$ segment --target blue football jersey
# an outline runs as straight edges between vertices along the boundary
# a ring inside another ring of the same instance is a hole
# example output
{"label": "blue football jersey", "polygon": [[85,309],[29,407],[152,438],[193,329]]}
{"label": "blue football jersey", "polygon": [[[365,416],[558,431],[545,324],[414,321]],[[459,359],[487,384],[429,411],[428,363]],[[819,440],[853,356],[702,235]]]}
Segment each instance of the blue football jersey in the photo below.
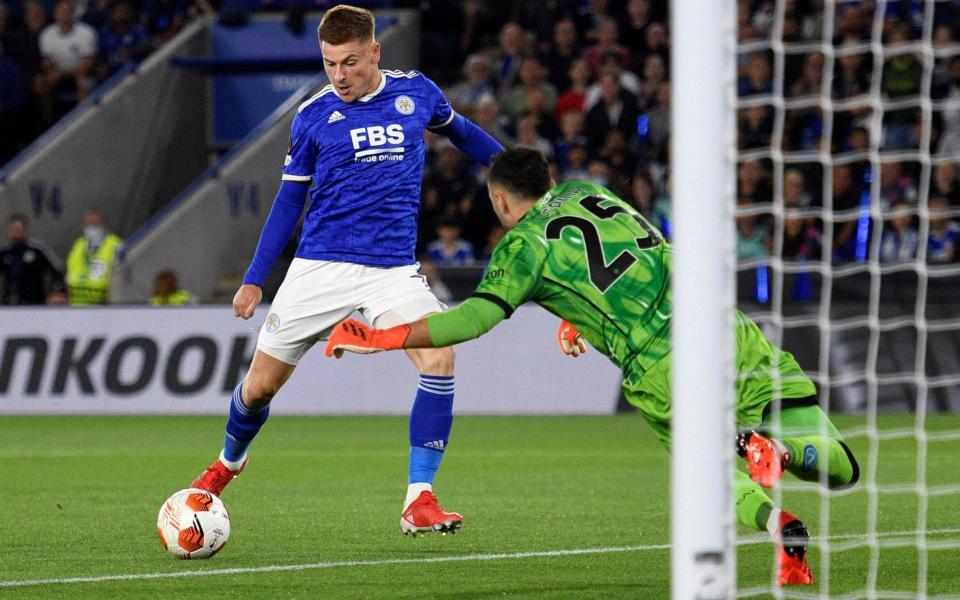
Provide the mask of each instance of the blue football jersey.
{"label": "blue football jersey", "polygon": [[449,103],[435,83],[417,71],[381,70],[381,83],[373,92],[350,103],[341,101],[330,84],[300,106],[292,124],[289,149],[283,170],[282,179],[314,183],[296,256],[306,259],[344,261],[374,266],[396,266],[414,264],[417,223],[426,150],[424,133],[427,128],[443,127],[453,120],[454,114]]}

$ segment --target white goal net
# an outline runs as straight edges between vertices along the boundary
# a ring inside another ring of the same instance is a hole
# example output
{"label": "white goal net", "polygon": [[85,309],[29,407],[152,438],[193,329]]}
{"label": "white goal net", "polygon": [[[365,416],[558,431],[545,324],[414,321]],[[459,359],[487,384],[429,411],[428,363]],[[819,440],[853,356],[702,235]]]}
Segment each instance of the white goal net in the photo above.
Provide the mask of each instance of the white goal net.
{"label": "white goal net", "polygon": [[948,0],[863,1],[739,0],[737,16],[737,199],[738,306],[756,320],[774,343],[793,354],[817,385],[819,405],[832,417],[859,460],[860,480],[851,490],[835,491],[787,476],[771,493],[776,503],[801,516],[810,529],[810,562],[817,581],[813,587],[777,587],[769,536],[739,533],[738,597],[901,598],[960,597],[960,345],[960,3]]}

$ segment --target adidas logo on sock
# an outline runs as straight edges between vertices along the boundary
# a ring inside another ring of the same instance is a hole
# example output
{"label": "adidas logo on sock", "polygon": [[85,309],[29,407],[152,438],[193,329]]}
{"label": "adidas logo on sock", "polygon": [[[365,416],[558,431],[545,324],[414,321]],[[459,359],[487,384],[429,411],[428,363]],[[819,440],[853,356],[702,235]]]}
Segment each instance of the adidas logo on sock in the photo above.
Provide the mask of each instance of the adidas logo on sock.
{"label": "adidas logo on sock", "polygon": [[424,443],[424,447],[432,448],[433,449],[442,451],[444,448],[444,444],[443,440],[435,440],[437,441],[432,441]]}
{"label": "adidas logo on sock", "polygon": [[334,111],[328,119],[327,124],[330,124],[338,121],[345,120],[345,116],[344,116],[338,111]]}

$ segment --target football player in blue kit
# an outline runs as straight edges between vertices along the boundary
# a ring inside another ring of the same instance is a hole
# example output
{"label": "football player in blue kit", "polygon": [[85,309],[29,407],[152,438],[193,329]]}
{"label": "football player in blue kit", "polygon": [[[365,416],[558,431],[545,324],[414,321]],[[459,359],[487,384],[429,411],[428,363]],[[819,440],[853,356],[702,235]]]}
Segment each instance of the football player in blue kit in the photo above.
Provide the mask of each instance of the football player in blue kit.
{"label": "football player in blue kit", "polygon": [[[381,50],[375,38],[374,17],[368,10],[343,5],[327,10],[317,31],[329,84],[300,106],[292,122],[289,152],[285,160],[280,187],[249,268],[233,302],[235,315],[248,320],[262,299],[262,283],[297,224],[309,192],[310,200],[295,258],[267,314],[248,373],[233,393],[223,450],[218,458],[191,485],[217,494],[246,467],[248,447],[268,417],[270,401],[293,372],[300,358],[337,323],[358,309],[375,327],[383,328],[414,321],[444,309],[418,273],[414,255],[422,175],[426,155],[425,130],[444,135],[473,160],[486,165],[503,147],[484,131],[454,111],[436,84],[417,71],[379,70]],[[407,351],[420,374],[409,422],[410,447],[408,489],[400,524],[404,533],[456,531],[462,524],[462,515],[441,509],[431,487],[446,448],[453,419],[454,353],[450,347]]]}

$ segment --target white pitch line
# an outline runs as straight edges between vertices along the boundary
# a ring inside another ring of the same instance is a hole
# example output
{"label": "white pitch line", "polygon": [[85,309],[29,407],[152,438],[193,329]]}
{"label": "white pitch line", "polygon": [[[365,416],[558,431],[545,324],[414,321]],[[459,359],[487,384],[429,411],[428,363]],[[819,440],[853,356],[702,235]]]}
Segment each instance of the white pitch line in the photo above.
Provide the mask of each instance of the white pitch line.
{"label": "white pitch line", "polygon": [[311,563],[303,564],[232,568],[195,571],[184,571],[157,573],[114,575],[90,577],[58,578],[12,581],[0,581],[0,588],[27,587],[45,585],[157,579],[260,573],[314,570],[348,567],[436,563],[471,561],[509,560],[548,557],[560,557],[582,555],[620,553],[669,549],[671,544],[589,548],[565,550],[488,554],[478,554],[454,556],[407,559],[391,559]]}
{"label": "white pitch line", "polygon": [[[126,581],[262,573],[332,569],[354,567],[498,560],[511,560],[636,552],[671,549],[671,544],[643,545],[587,548],[563,550],[468,555],[424,558],[366,560],[310,563],[289,565],[275,565],[259,567],[244,567],[206,570],[113,575],[85,577],[0,581],[0,588],[14,588],[83,583],[94,583],[114,581]],[[917,536],[916,530],[895,532],[879,532],[877,538]],[[938,535],[960,533],[960,528],[929,530],[925,535]],[[751,536],[739,544],[769,543],[769,537]],[[832,541],[847,539],[866,538],[861,534],[838,534],[828,538]],[[824,538],[812,538],[812,541],[822,541]]]}

